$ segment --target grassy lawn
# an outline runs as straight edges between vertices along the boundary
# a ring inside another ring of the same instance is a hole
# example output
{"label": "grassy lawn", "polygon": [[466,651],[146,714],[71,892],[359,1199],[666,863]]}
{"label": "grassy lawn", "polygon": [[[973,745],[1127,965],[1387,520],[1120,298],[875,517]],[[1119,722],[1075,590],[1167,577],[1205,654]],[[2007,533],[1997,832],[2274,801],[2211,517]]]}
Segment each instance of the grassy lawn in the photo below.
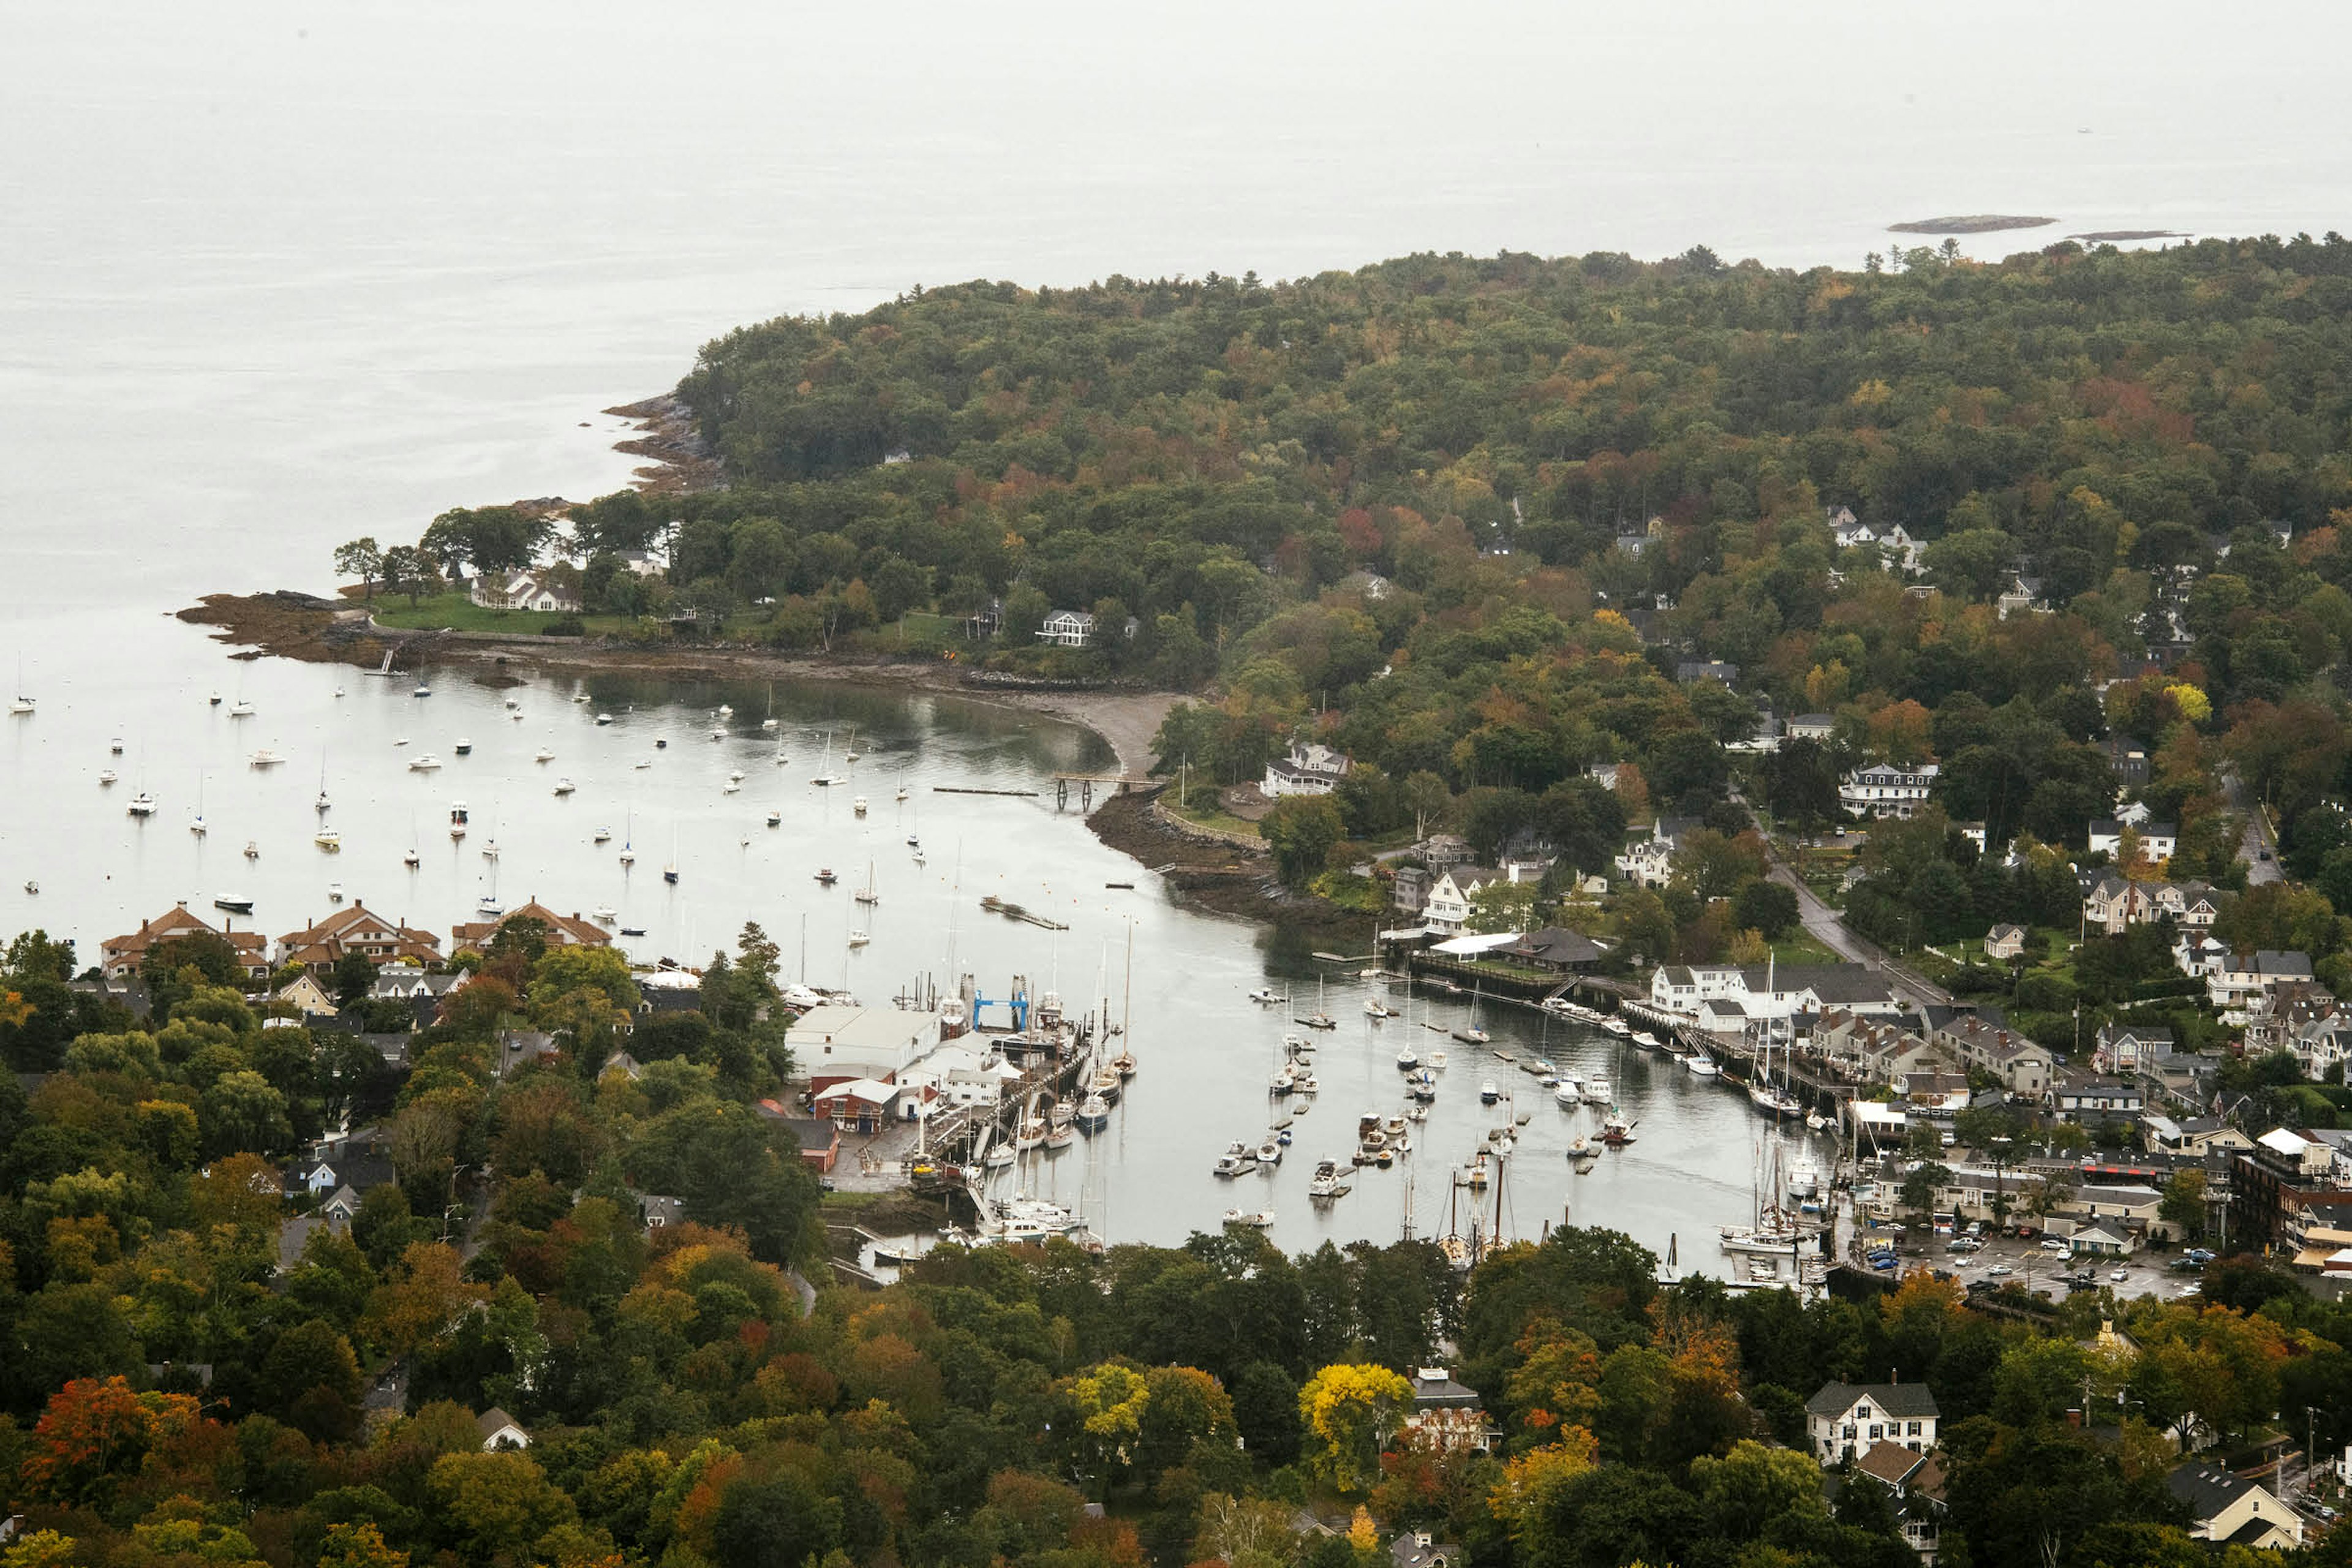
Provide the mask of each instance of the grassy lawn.
{"label": "grassy lawn", "polygon": [[1224,812],[1216,805],[1214,791],[1195,788],[1190,809],[1181,809],[1171,793],[1163,795],[1161,800],[1164,808],[1171,815],[1202,827],[1255,837],[1259,836],[1256,825]]}
{"label": "grassy lawn", "polygon": [[1829,964],[1845,962],[1839,955],[1799,928],[1780,940],[1771,943],[1772,952],[1779,963],[1800,964]]}
{"label": "grassy lawn", "polygon": [[[383,626],[404,629],[436,630],[446,628],[462,631],[534,635],[559,616],[553,613],[492,609],[474,605],[465,594],[450,593],[421,599],[413,608],[403,597],[377,598],[372,609],[376,620]],[[591,633],[615,629],[626,623],[622,617],[597,616],[584,618]]]}

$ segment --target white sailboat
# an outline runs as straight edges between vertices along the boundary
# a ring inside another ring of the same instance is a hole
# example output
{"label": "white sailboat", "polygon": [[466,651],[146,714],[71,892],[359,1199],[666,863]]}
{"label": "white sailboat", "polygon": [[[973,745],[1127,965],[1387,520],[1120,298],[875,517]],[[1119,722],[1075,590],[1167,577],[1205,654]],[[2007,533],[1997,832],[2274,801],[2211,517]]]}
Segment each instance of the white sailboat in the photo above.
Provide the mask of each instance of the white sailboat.
{"label": "white sailboat", "polygon": [[629,810],[625,828],[624,849],[618,853],[618,861],[625,868],[633,865],[635,858],[633,847],[633,826],[634,812],[632,806]]}
{"label": "white sailboat", "polygon": [[878,904],[878,890],[876,886],[874,862],[869,859],[868,877],[865,885],[854,893],[855,900],[859,903],[870,906]]}
{"label": "white sailboat", "polygon": [[192,835],[200,838],[205,836],[207,827],[204,814],[203,800],[205,784],[204,776],[200,772],[198,799],[196,812],[189,825]]}
{"label": "white sailboat", "polygon": [[679,879],[679,874],[677,858],[677,832],[674,824],[673,853],[669,862],[664,867],[663,875],[664,881],[670,885],[677,885]]}

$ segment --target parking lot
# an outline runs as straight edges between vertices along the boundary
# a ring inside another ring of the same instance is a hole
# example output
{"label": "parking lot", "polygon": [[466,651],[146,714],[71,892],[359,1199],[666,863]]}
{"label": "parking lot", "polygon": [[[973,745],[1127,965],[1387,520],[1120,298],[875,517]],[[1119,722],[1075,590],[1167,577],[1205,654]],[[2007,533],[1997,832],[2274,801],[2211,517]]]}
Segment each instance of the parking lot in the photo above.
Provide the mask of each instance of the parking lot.
{"label": "parking lot", "polygon": [[2000,1236],[1988,1227],[1978,1249],[1953,1251],[1951,1235],[1932,1235],[1926,1226],[1914,1224],[1896,1237],[1885,1227],[1862,1227],[1855,1239],[1863,1248],[1894,1239],[1901,1268],[1927,1265],[1951,1273],[1966,1285],[1983,1279],[2001,1286],[2012,1283],[2060,1295],[2067,1289],[2061,1277],[2088,1268],[2097,1287],[2126,1298],[2151,1294],[2168,1300],[2195,1294],[2198,1275],[2171,1268],[2181,1257],[2179,1250],[2137,1255],[2129,1258],[2076,1258],[2044,1247],[2042,1237],[2025,1238]]}

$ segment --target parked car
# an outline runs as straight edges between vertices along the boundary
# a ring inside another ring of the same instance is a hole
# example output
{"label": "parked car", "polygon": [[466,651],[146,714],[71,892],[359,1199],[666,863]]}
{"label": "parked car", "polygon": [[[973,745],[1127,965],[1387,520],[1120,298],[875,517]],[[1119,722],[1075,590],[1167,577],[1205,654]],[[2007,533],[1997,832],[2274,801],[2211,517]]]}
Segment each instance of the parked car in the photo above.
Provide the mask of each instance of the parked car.
{"label": "parked car", "polygon": [[2128,1268],[2118,1268],[2110,1272],[2109,1278],[2112,1281],[2119,1283],[2127,1281],[2130,1277]]}
{"label": "parked car", "polygon": [[1988,1277],[1999,1277],[2009,1276],[2014,1272],[2011,1266],[2005,1263],[1996,1263],[1987,1270]]}
{"label": "parked car", "polygon": [[2043,1238],[2040,1245],[2042,1250],[2063,1255],[2071,1252],[2071,1245],[2064,1239],[2053,1237]]}

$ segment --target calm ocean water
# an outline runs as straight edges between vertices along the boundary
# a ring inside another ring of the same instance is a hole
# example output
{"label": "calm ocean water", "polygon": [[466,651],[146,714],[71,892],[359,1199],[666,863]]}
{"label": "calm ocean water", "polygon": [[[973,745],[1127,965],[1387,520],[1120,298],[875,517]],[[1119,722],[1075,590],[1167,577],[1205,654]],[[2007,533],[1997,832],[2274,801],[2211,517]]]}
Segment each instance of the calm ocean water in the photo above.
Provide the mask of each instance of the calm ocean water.
{"label": "calm ocean water", "polygon": [[[251,890],[273,931],[324,910],[326,884],[445,927],[489,886],[479,855],[434,843],[452,796],[498,821],[499,896],[627,907],[655,950],[687,957],[758,916],[793,950],[807,917],[813,973],[878,994],[956,952],[990,987],[1017,968],[1078,995],[1135,915],[1143,1086],[1095,1163],[1115,1234],[1171,1240],[1236,1200],[1205,1173],[1225,1139],[1258,1131],[1273,1037],[1239,1000],[1267,963],[1249,931],[1099,888],[1135,871],[1045,806],[949,805],[929,783],[1026,778],[1099,754],[1091,738],[983,709],[812,689],[777,693],[791,768],[756,731],[709,742],[703,715],[723,699],[753,731],[767,691],[594,689],[598,705],[637,709],[597,731],[562,690],[530,688],[518,725],[491,693],[451,679],[425,703],[345,671],[236,663],[168,614],[206,590],[327,585],[329,550],[356,533],[407,539],[449,505],[614,489],[629,473],[604,408],[667,387],[709,336],[781,311],[859,309],[910,285],[983,276],[1045,282],[1214,270],[1287,277],[1417,249],[1674,252],[1704,241],[1727,258],[1855,265],[1895,219],[1990,209],[2056,216],[2055,228],[1965,242],[1986,255],[2091,228],[2315,232],[2345,226],[2347,105],[2326,75],[2352,28],[2338,8],[2290,5],[2230,31],[2187,5],[1982,6],[1935,16],[1863,6],[1486,6],[1226,5],[1123,16],[1074,5],[909,8],[262,4],[5,8],[12,83],[0,101],[1,678],[21,678],[41,711],[0,734],[0,932],[39,922],[85,946],[173,900]],[[1577,1187],[1578,1218],[1611,1219],[1651,1241],[1745,1213],[1755,1127],[1738,1098],[1627,1066],[1629,1094],[1654,1104],[1642,1144]],[[860,827],[801,782],[828,725],[859,722],[913,787],[929,867],[911,866],[895,802]],[[810,859],[863,861],[895,887],[863,956],[843,950],[847,904],[808,897]],[[1569,1195],[1553,1107],[1540,1106],[1517,1215],[1530,1229]],[[689,874],[676,895],[629,886],[586,835],[635,819],[646,872],[676,844]],[[1360,1042],[1362,1083],[1326,1059],[1326,1118],[1392,1105],[1394,1047]],[[991,889],[1073,911],[1059,948],[982,923],[971,901]],[[1396,1177],[1370,1177],[1328,1223],[1333,1234],[1392,1235],[1404,1208]],[[1319,1234],[1297,1189],[1334,1130],[1265,1185],[1288,1244]],[[1430,1142],[1458,1157],[1486,1121],[1457,1080]],[[331,860],[307,844],[322,764],[348,848]],[[260,712],[234,725],[203,699],[243,687]],[[163,809],[134,831],[121,799],[143,784]],[[214,832],[200,845],[184,829],[200,792]],[[291,761],[258,775],[242,759],[266,744]],[[430,748],[452,765],[418,776],[401,759]],[[1415,1205],[1423,1229],[1444,1188],[1433,1174]],[[1153,1072],[1153,1052],[1192,1058],[1202,1071]],[[397,863],[413,837],[429,854],[413,879]],[[581,793],[558,804],[547,774],[570,771]]]}

